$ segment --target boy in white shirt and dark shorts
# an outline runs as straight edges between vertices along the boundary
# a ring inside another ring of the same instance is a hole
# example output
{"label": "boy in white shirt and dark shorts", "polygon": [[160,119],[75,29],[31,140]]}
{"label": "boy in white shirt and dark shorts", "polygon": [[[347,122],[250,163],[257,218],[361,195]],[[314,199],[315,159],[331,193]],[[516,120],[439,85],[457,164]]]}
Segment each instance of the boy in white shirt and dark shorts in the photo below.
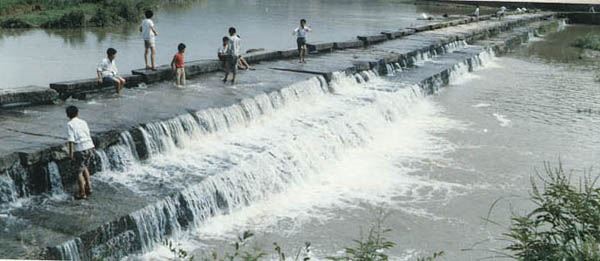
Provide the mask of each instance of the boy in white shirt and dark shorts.
{"label": "boy in white shirt and dark shorts", "polygon": [[94,158],[95,152],[95,147],[93,143],[87,123],[85,121],[78,118],[78,108],[74,106],[70,106],[66,108],[66,114],[70,120],[67,124],[68,144],[68,153],[73,163],[73,167],[76,172],[79,191],[75,196],[76,199],[86,199],[92,192],[89,168]]}
{"label": "boy in white shirt and dark shorts", "polygon": [[[158,34],[155,28],[154,23],[151,19],[153,16],[153,12],[150,10],[146,10],[145,15],[146,19],[143,20],[139,29],[142,35],[144,41],[145,51],[145,56],[144,54],[145,59],[146,69],[156,70],[155,67],[156,48],[155,45],[155,38]],[[148,54],[151,50],[151,65],[149,65],[148,60]]]}

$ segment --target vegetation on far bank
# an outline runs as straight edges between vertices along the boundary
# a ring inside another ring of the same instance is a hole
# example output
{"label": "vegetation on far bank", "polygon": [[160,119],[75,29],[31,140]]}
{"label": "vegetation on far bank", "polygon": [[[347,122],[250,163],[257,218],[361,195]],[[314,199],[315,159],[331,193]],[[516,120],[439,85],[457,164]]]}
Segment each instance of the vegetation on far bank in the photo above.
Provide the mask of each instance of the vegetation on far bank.
{"label": "vegetation on far bank", "polygon": [[580,48],[593,50],[600,51],[600,34],[591,34],[591,33],[582,37],[578,37],[573,45]]}
{"label": "vegetation on far bank", "polygon": [[49,28],[69,28],[92,27],[110,26],[126,22],[134,22],[138,21],[142,18],[142,14],[145,10],[155,8],[166,0],[52,0],[0,0],[0,27],[5,28],[32,28],[36,27]]}

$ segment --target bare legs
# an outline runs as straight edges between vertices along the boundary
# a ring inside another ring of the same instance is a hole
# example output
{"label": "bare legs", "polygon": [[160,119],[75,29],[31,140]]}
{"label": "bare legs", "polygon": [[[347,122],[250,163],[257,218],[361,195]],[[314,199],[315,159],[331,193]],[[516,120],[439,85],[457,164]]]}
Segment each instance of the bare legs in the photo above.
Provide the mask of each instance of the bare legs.
{"label": "bare legs", "polygon": [[78,197],[82,199],[88,198],[86,197],[90,195],[92,191],[91,186],[89,170],[86,167],[78,176],[78,183],[79,193]]}
{"label": "bare legs", "polygon": [[122,90],[125,85],[126,81],[124,78],[120,77],[116,77],[115,82],[115,86],[116,92],[119,96],[121,94]]}
{"label": "bare legs", "polygon": [[[153,46],[149,47],[146,47],[145,50],[145,55],[144,53],[146,68],[149,69],[155,70],[155,64],[156,48]],[[148,60],[148,55],[150,52],[151,65],[149,65]]]}
{"label": "bare legs", "polygon": [[300,48],[299,53],[299,57],[300,63],[306,63],[305,58],[307,49],[306,45],[304,45]]}

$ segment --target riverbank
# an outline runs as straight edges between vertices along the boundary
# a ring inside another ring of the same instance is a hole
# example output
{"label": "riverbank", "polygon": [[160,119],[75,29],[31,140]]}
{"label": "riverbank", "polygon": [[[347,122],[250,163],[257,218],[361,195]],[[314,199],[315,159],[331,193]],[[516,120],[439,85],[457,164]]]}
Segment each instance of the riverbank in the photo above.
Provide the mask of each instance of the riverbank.
{"label": "riverbank", "polygon": [[35,0],[31,1],[19,0],[5,0],[0,2],[0,27],[5,28],[71,28],[111,26],[125,22],[135,22],[139,20],[143,11],[147,9],[155,8],[160,2],[159,0],[96,0],[92,1],[82,0],[63,1],[49,0]]}

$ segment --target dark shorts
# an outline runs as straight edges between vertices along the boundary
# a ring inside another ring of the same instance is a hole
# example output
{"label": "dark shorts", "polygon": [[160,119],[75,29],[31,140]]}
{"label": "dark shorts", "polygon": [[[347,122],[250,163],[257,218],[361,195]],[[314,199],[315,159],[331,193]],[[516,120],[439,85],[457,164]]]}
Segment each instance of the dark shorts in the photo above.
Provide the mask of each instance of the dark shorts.
{"label": "dark shorts", "polygon": [[74,159],[73,163],[74,171],[75,169],[79,175],[84,169],[89,168],[95,156],[95,154],[94,149],[87,149],[89,150],[80,151],[76,151],[74,154]]}
{"label": "dark shorts", "polygon": [[105,78],[104,76],[102,80],[104,85],[117,85],[118,81],[119,83],[119,78],[115,76],[106,76]]}
{"label": "dark shorts", "polygon": [[237,73],[238,69],[237,66],[239,58],[238,56],[228,55],[225,58],[225,62],[224,69],[226,73]]}
{"label": "dark shorts", "polygon": [[301,51],[301,49],[306,47],[306,38],[299,37],[298,39],[297,37],[297,45],[298,51]]}

